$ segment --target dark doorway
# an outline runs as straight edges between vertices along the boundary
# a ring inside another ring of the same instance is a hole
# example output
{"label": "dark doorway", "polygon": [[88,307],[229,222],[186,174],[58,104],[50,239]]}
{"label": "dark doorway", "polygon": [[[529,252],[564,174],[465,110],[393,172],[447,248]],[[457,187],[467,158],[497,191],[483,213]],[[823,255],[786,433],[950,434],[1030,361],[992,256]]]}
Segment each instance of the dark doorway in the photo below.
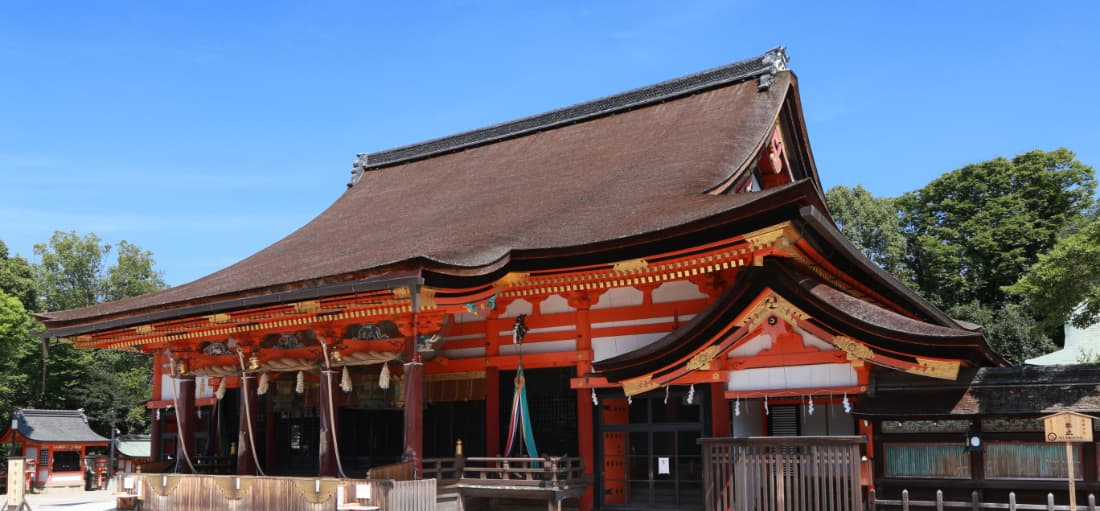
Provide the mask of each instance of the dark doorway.
{"label": "dark doorway", "polygon": [[630,404],[625,397],[607,396],[601,399],[598,413],[601,473],[600,493],[602,506],[612,509],[703,509],[702,465],[701,450],[696,441],[705,433],[705,408],[702,403],[707,403],[706,387],[702,387],[688,404],[686,388],[682,391],[660,391],[633,397]]}
{"label": "dark doorway", "polygon": [[[561,368],[525,369],[526,385],[529,410],[536,445],[540,456],[546,455],[561,456],[566,455],[577,456],[579,452],[578,444],[577,401],[576,391],[571,389],[570,380],[576,371],[574,367]],[[503,454],[509,430],[509,422],[515,386],[514,382],[516,371],[500,371],[500,428],[502,445],[494,450]]]}
{"label": "dark doorway", "polygon": [[424,411],[424,458],[451,457],[455,455],[455,445],[457,440],[463,440],[463,451],[466,456],[485,456],[485,401],[465,401],[430,403]]}

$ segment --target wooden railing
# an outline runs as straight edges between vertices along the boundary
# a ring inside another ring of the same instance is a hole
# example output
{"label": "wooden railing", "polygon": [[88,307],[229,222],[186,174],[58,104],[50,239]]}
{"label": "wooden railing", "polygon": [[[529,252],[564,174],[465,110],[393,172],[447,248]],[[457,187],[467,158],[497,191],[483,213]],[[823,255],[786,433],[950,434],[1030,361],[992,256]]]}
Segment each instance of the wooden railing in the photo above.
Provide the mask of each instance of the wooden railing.
{"label": "wooden railing", "polygon": [[[872,511],[889,510],[897,509],[903,511],[909,511],[913,509],[933,509],[940,511],[947,509],[967,509],[978,511],[985,509],[1039,511],[1067,511],[1072,508],[1067,504],[1061,505],[1055,505],[1055,498],[1053,493],[1047,493],[1047,504],[1020,504],[1016,502],[1015,492],[1010,492],[1008,496],[1008,502],[982,502],[978,491],[972,492],[970,501],[945,501],[942,490],[937,490],[935,500],[910,500],[908,490],[903,490],[900,499],[878,499],[874,490],[870,491],[869,506]],[[1095,494],[1088,494],[1086,505],[1080,505],[1077,509],[1097,510]]]}
{"label": "wooden railing", "polygon": [[433,458],[423,460],[424,477],[438,479],[441,484],[498,484],[510,486],[531,486],[545,488],[553,488],[581,484],[587,481],[583,473],[583,461],[577,457],[550,457],[538,458],[516,457],[467,457],[460,456],[453,458]]}
{"label": "wooden railing", "polygon": [[860,478],[861,461],[859,447],[866,441],[864,437],[757,437],[753,438],[702,438],[698,440],[703,452],[706,510],[808,510],[857,511],[862,509]]}
{"label": "wooden railing", "polygon": [[[258,511],[272,509],[283,511],[316,511],[320,509],[377,509],[381,511],[435,510],[436,480],[396,481],[385,479],[340,479],[330,478],[247,476],[190,474],[157,474],[123,473],[116,476],[117,509],[142,509],[152,511],[180,509],[233,509],[239,511]],[[369,487],[364,496],[359,489]]]}

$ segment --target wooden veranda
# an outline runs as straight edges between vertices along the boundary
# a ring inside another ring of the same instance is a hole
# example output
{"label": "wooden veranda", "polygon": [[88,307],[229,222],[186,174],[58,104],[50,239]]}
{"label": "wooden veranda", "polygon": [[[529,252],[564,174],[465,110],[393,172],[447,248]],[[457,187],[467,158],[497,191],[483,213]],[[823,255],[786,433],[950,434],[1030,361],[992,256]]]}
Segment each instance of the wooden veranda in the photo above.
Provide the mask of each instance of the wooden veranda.
{"label": "wooden veranda", "polygon": [[867,441],[862,435],[836,437],[765,437],[743,438],[702,438],[698,440],[703,454],[706,510],[711,511],[799,511],[804,510],[857,511],[862,509],[860,445]]}

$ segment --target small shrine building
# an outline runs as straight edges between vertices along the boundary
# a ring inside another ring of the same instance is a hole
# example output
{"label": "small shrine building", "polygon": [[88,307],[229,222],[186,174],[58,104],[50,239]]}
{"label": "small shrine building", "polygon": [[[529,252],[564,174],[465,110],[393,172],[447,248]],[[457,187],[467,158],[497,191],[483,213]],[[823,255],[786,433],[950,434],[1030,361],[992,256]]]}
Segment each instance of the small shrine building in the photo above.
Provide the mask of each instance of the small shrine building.
{"label": "small shrine building", "polygon": [[14,446],[13,451],[28,460],[28,468],[31,472],[31,482],[36,488],[53,487],[83,487],[85,483],[86,458],[90,448],[98,448],[105,453],[111,441],[94,432],[87,423],[87,418],[81,410],[59,410],[15,409],[12,414],[12,424],[0,436],[0,447]]}
{"label": "small shrine building", "polygon": [[[175,458],[181,471],[360,476],[370,467],[406,460],[451,456],[459,439],[467,456],[500,456],[519,452],[579,456],[592,480],[579,507],[696,508],[703,506],[701,437],[863,435],[865,456],[876,458],[876,423],[852,416],[852,407],[866,399],[879,375],[906,373],[923,381],[953,381],[962,372],[1005,365],[974,325],[955,321],[874,265],[838,231],[829,214],[806,132],[798,86],[782,48],[744,61],[554,111],[409,146],[358,156],[346,193],[314,220],[271,246],[225,269],[183,285],[139,297],[79,309],[38,314],[49,336],[85,348],[132,350],[150,354],[154,363],[152,459]],[[517,381],[527,392],[522,414],[512,403]]]}

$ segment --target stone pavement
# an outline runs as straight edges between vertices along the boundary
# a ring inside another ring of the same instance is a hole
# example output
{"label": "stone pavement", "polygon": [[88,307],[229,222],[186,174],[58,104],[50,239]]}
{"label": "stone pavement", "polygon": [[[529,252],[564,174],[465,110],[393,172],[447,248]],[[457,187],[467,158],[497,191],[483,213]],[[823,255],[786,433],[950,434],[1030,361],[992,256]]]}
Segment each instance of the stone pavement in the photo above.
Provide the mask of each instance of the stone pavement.
{"label": "stone pavement", "polygon": [[[96,491],[85,491],[81,489],[51,489],[44,492],[26,495],[26,503],[31,511],[114,511],[116,502],[114,492],[102,490]],[[6,496],[0,496],[0,503],[6,502]]]}

